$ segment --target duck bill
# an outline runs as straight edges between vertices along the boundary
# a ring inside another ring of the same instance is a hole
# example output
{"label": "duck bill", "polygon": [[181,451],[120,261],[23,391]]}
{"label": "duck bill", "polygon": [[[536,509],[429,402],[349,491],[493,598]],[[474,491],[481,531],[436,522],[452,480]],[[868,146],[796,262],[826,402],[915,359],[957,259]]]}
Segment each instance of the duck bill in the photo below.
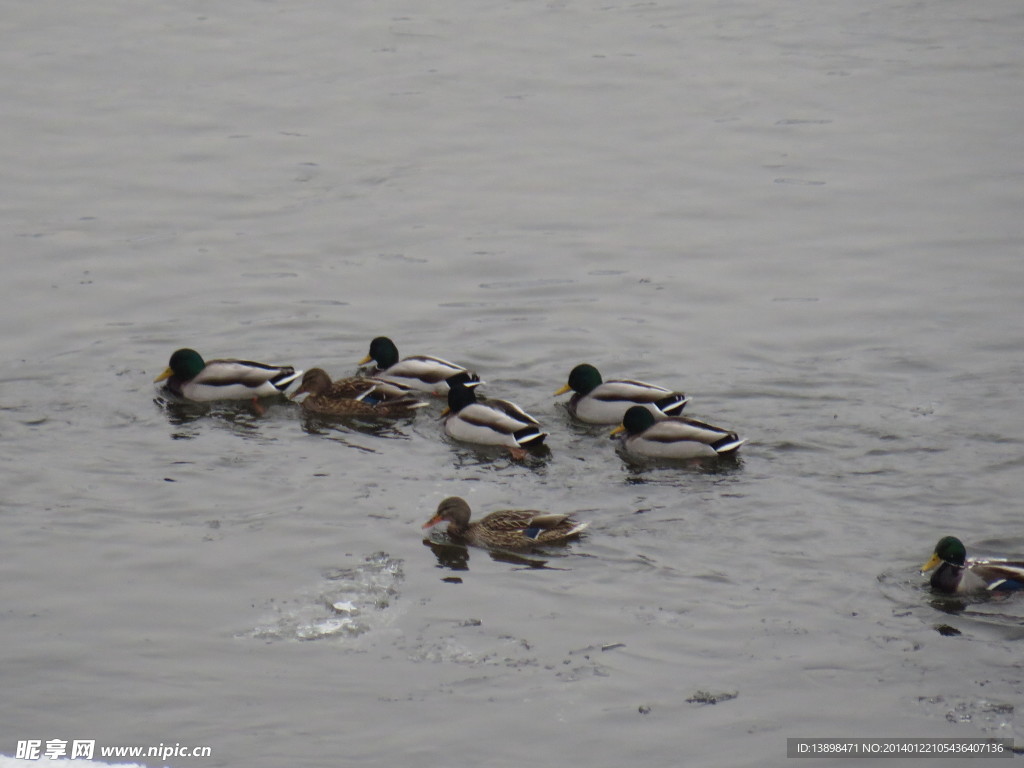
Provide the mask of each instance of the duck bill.
{"label": "duck bill", "polygon": [[373,357],[370,355],[368,355],[359,361],[358,365],[362,366],[367,364],[373,360]]}
{"label": "duck bill", "polygon": [[553,393],[553,396],[559,396],[564,394],[568,392],[572,389],[570,385],[566,384],[557,391]]}
{"label": "duck bill", "polygon": [[172,369],[168,367],[159,375],[153,380],[153,383],[157,383],[165,380],[171,377],[174,373]]}
{"label": "duck bill", "polygon": [[422,529],[426,529],[434,526],[443,521],[441,515],[435,515],[422,525]]}
{"label": "duck bill", "polygon": [[443,418],[447,416],[451,413],[451,411],[450,407],[446,406],[445,406],[441,412],[439,416],[439,418]]}
{"label": "duck bill", "polygon": [[625,431],[625,425],[620,425],[613,429],[609,436],[614,437]]}
{"label": "duck bill", "polygon": [[922,574],[927,572],[935,568],[941,564],[942,560],[937,554],[933,554],[927,562],[921,566],[920,571]]}

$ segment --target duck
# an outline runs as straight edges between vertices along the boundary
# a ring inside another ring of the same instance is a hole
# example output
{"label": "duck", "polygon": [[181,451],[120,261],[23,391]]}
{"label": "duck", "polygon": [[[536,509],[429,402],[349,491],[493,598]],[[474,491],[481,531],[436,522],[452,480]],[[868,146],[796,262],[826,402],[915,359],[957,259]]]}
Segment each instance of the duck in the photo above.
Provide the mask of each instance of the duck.
{"label": "duck", "polygon": [[300,401],[304,412],[327,416],[351,416],[396,417],[409,415],[428,404],[415,397],[408,388],[382,379],[353,377],[332,381],[328,373],[321,368],[312,368],[305,372],[299,386],[291,396],[294,401],[304,394],[308,395]]}
{"label": "duck", "polygon": [[920,568],[922,575],[934,569],[930,579],[931,586],[937,591],[954,594],[989,591],[1008,591],[1024,589],[1024,562],[1001,559],[981,559],[967,558],[966,549],[961,540],[953,536],[944,536],[938,542],[930,559]]}
{"label": "duck", "polygon": [[153,382],[158,383],[166,380],[166,388],[175,395],[192,401],[203,402],[219,400],[251,400],[284,394],[304,373],[291,366],[278,366],[237,359],[220,359],[207,361],[195,350],[188,348],[177,349],[171,356],[168,366]]}
{"label": "duck", "polygon": [[470,522],[471,510],[467,502],[461,497],[449,497],[440,502],[436,512],[421,528],[427,529],[443,522],[448,521],[447,534],[454,542],[485,548],[512,549],[527,549],[542,545],[565,543],[581,534],[589,523],[578,521],[568,514],[547,513],[535,510],[501,510],[490,513],[478,521]]}
{"label": "duck", "polygon": [[629,408],[624,415],[622,424],[614,429],[611,434],[615,436],[626,433],[621,439],[624,449],[636,455],[655,458],[686,459],[709,458],[734,454],[737,449],[746,442],[735,433],[686,417],[668,417],[658,421],[646,407],[637,405]]}
{"label": "duck", "polygon": [[524,447],[539,447],[549,434],[541,430],[539,422],[517,405],[505,400],[489,398],[478,401],[475,392],[477,383],[468,379],[467,371],[449,378],[448,405],[442,413],[446,434],[458,440],[485,445],[498,445],[507,447],[515,457],[522,459]]}
{"label": "duck", "polygon": [[479,382],[479,376],[474,372],[441,358],[425,355],[415,355],[400,359],[397,347],[391,339],[385,336],[378,336],[371,341],[368,355],[359,362],[361,366],[372,362],[376,365],[369,370],[370,375],[383,377],[401,383],[414,389],[440,395],[446,394],[449,388],[446,382],[453,375],[463,373],[467,374],[468,380]]}
{"label": "duck", "polygon": [[691,398],[683,393],[645,382],[629,379],[616,379],[604,381],[596,366],[582,362],[571,370],[567,384],[555,392],[553,396],[559,396],[571,391],[575,391],[568,404],[569,412],[581,421],[592,424],[620,424],[626,411],[634,405],[644,406],[658,419],[680,415]]}

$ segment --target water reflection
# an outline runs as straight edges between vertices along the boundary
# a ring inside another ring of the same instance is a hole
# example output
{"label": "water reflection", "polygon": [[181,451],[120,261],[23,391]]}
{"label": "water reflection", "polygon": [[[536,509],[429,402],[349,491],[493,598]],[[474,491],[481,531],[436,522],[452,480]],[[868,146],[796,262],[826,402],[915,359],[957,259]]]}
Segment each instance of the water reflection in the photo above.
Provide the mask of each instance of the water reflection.
{"label": "water reflection", "polygon": [[309,414],[304,412],[302,416],[302,428],[306,433],[314,435],[325,435],[335,432],[355,432],[376,437],[391,439],[408,440],[410,435],[398,428],[394,420],[385,418],[377,419],[372,419],[356,416],[326,416],[314,414]]}
{"label": "water reflection", "polygon": [[156,406],[163,411],[172,425],[177,426],[193,422],[209,413],[212,408],[207,404],[202,404],[173,400],[157,396],[153,401]]}
{"label": "water reflection", "polygon": [[[411,422],[411,416],[399,419],[382,417],[377,419],[358,416],[326,416],[302,412],[297,405],[286,401],[275,403],[268,407],[259,402],[241,401],[222,401],[199,403],[166,396],[154,397],[153,403],[165,414],[169,424],[175,427],[184,427],[205,421],[225,426],[244,435],[250,435],[256,432],[273,410],[291,415],[300,414],[301,429],[308,434],[331,437],[340,434],[356,433],[381,438],[397,440],[408,440],[411,436],[400,425]],[[174,434],[174,439],[190,439],[196,435],[188,431]]]}
{"label": "water reflection", "polygon": [[[469,571],[470,548],[441,539],[424,538],[422,543],[432,550],[438,562],[438,567],[456,571]],[[533,569],[567,570],[553,567],[548,565],[548,560],[537,557],[532,557],[519,553],[497,550],[480,550],[487,552],[492,560]]]}
{"label": "water reflection", "polygon": [[649,472],[661,470],[683,470],[702,474],[715,475],[722,475],[734,473],[742,469],[744,465],[743,459],[739,456],[731,455],[707,458],[699,458],[683,460],[675,459],[665,459],[638,457],[619,448],[616,450],[630,475],[625,482],[630,483],[641,483],[646,482],[644,475]]}
{"label": "water reflection", "polygon": [[450,543],[434,541],[429,538],[423,538],[423,544],[432,550],[438,562],[439,567],[457,571],[468,571],[470,555],[468,547]]}
{"label": "water reflection", "polygon": [[1004,640],[1024,640],[1024,596],[1019,592],[982,592],[971,594],[946,594],[935,591],[916,568],[882,573],[877,577],[883,596],[901,606],[893,612],[897,616],[915,616],[944,636],[957,636],[969,631],[984,631],[993,632]]}
{"label": "water reflection", "polygon": [[460,468],[470,467],[519,466],[538,471],[546,469],[552,454],[550,448],[544,445],[528,449],[519,449],[524,452],[518,456],[510,453],[509,449],[501,446],[486,446],[457,442],[446,437],[445,439],[453,446],[454,460],[455,467]]}
{"label": "water reflection", "polygon": [[[176,427],[182,427],[194,424],[205,419],[227,427],[242,434],[251,434],[257,429],[266,412],[262,407],[255,410],[252,403],[245,401],[228,401],[213,403],[198,403],[187,401],[158,397],[152,402],[163,411],[170,425]],[[195,435],[185,433],[176,433],[175,439],[189,438]]]}

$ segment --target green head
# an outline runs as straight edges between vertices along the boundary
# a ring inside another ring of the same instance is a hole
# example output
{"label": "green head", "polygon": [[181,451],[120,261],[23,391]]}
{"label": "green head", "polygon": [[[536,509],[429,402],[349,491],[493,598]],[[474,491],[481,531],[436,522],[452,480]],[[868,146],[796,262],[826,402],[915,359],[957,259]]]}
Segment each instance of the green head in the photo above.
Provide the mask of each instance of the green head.
{"label": "green head", "polygon": [[369,355],[361,362],[366,363],[372,359],[376,362],[378,367],[382,369],[386,369],[396,364],[399,360],[399,354],[396,346],[390,338],[384,336],[380,336],[373,339],[370,344]]}
{"label": "green head", "polygon": [[174,352],[170,359],[168,368],[153,381],[158,382],[174,376],[184,381],[193,380],[205,367],[205,362],[199,353],[192,349],[183,348]]}
{"label": "green head", "polygon": [[612,434],[616,434],[624,430],[631,435],[635,435],[641,433],[655,424],[655,415],[647,408],[639,405],[630,407],[624,415],[622,425],[614,430]]}
{"label": "green head", "polygon": [[574,367],[570,373],[568,380],[568,386],[574,391],[582,395],[586,395],[600,385],[603,381],[602,377],[598,370],[591,364],[583,363]]}
{"label": "green head", "polygon": [[964,545],[958,538],[951,536],[946,536],[939,540],[935,548],[935,555],[941,560],[957,566],[963,566],[966,559],[966,550]]}
{"label": "green head", "polygon": [[448,408],[446,412],[457,413],[470,404],[477,402],[475,391],[475,387],[466,386],[465,380],[467,377],[463,374],[457,374],[446,380],[449,386],[448,397]]}

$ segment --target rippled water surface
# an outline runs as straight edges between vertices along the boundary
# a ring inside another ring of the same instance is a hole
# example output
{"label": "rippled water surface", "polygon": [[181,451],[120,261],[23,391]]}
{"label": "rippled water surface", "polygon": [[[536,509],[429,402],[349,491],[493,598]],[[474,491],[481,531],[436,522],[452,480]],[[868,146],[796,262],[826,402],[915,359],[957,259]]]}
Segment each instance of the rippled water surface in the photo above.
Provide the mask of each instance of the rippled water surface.
{"label": "rippled water surface", "polygon": [[[1024,266],[1024,133],[1024,15],[1018,3],[551,2],[181,3],[150,5],[101,0],[84,4],[8,4],[3,31],[4,360],[0,392],[0,462],[3,466],[0,754],[13,755],[19,739],[95,739],[99,745],[210,745],[213,758],[168,760],[170,766],[517,765],[563,760],[594,766],[780,764],[788,737],[1017,736],[1024,688],[1022,598],[939,600],[916,572],[942,534],[959,535],[975,553],[1024,555],[1019,500],[1024,493]],[[167,402],[151,382],[176,347],[350,374],[376,334],[391,335],[403,353],[435,353],[479,370],[491,395],[515,400],[545,424],[549,451],[521,462],[446,439],[437,418],[442,404],[383,426],[306,419],[293,404],[185,407]],[[688,412],[748,437],[737,464],[712,470],[627,462],[602,429],[575,425],[554,392],[584,359],[610,376],[633,376],[683,389],[694,397]],[[463,495],[478,513],[514,506],[570,512],[590,522],[589,536],[569,547],[512,558],[425,544],[420,526],[445,496]]]}

